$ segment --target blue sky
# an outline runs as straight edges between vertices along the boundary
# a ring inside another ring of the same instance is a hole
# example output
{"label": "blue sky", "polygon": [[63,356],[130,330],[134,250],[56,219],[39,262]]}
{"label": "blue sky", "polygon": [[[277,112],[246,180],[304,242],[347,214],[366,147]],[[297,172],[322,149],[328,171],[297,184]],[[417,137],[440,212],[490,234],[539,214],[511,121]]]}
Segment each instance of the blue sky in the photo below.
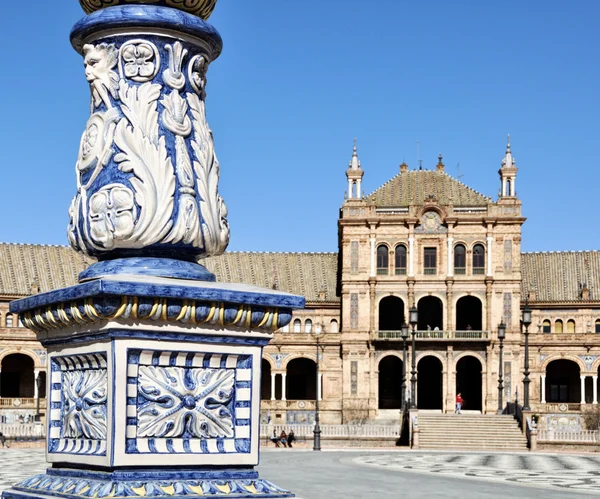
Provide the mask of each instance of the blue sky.
{"label": "blue sky", "polygon": [[[277,251],[337,251],[337,216],[346,187],[345,172],[356,136],[365,176],[364,187],[367,194],[395,175],[402,160],[415,169],[418,140],[424,168],[434,169],[438,153],[443,153],[447,172],[495,200],[499,186],[498,171],[509,132],[519,171],[516,185],[526,215],[522,245],[524,251],[600,249],[600,232],[596,221],[600,147],[599,98],[600,65],[598,61],[600,2],[589,0],[574,2],[529,0],[494,2],[430,0],[420,2],[392,0],[311,0],[303,3],[284,0],[221,0],[211,20],[225,40],[224,54],[209,69],[207,110],[222,168],[220,190],[229,208],[232,231],[230,250]],[[75,189],[74,167],[81,134],[89,113],[89,93],[80,56],[71,49],[68,38],[71,27],[83,14],[76,0],[7,2],[0,17],[0,40],[4,49],[4,68],[0,82],[3,110],[0,125],[2,181],[0,241],[66,245],[67,210]]]}

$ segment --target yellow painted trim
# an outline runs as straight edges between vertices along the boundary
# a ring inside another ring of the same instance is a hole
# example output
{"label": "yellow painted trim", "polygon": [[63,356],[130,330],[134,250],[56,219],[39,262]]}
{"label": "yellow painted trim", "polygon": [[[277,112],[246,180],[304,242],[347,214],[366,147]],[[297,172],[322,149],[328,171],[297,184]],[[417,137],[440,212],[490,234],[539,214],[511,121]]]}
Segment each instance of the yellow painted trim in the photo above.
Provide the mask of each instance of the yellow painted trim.
{"label": "yellow painted trim", "polygon": [[267,308],[265,312],[265,314],[263,318],[257,327],[260,328],[264,326],[267,323],[271,313],[271,309],[269,308]]}

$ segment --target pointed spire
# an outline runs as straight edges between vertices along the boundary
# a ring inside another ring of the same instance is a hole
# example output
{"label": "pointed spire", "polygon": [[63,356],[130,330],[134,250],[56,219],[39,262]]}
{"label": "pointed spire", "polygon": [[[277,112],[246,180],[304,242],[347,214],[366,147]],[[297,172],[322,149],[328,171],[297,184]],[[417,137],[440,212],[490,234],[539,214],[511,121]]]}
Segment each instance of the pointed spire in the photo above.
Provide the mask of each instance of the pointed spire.
{"label": "pointed spire", "polygon": [[354,138],[354,142],[353,153],[352,158],[349,164],[350,168],[355,170],[360,168],[361,166],[360,160],[358,159],[357,148],[356,138]]}
{"label": "pointed spire", "polygon": [[515,166],[515,161],[511,151],[510,136],[510,134],[508,134],[507,144],[505,156],[503,160],[502,161],[502,168],[511,168]]}

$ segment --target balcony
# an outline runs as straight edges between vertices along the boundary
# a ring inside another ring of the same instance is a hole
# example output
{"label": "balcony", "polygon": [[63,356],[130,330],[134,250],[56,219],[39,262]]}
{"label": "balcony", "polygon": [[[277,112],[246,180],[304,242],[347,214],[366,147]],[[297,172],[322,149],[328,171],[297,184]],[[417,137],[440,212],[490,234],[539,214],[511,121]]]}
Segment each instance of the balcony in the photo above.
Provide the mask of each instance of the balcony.
{"label": "balcony", "polygon": [[[415,339],[423,341],[489,341],[490,337],[489,331],[462,330],[450,331],[443,331],[428,330],[424,331],[417,331]],[[372,335],[372,341],[402,341],[401,331],[375,331]],[[411,341],[410,333],[408,340]]]}

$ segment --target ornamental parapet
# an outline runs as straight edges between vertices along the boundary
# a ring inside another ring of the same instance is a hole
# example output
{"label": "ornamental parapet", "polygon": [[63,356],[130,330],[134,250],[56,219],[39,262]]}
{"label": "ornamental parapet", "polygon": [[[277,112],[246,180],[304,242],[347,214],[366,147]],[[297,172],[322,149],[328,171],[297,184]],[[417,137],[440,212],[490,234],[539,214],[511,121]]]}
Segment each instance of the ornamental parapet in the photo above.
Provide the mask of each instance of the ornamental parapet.
{"label": "ornamental parapet", "polygon": [[[441,330],[437,331],[433,330],[426,330],[424,331],[416,331],[415,339],[423,341],[447,341],[451,340],[466,341],[489,341],[490,338],[489,331],[460,330],[448,331]],[[372,334],[372,341],[402,341],[402,331],[374,331]],[[407,341],[412,339],[410,332]]]}

